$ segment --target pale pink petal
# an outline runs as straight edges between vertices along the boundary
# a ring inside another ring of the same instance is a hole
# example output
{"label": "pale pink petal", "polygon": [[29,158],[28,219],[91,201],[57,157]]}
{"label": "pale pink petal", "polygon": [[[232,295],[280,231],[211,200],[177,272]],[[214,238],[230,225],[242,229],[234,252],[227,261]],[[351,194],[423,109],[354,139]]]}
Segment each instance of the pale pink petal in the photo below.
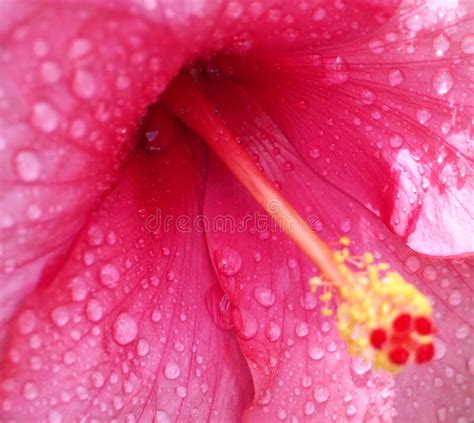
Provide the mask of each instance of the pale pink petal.
{"label": "pale pink petal", "polygon": [[66,422],[96,419],[103,421],[236,421],[241,416],[245,401],[252,396],[253,390],[247,368],[231,332],[220,328],[212,321],[204,299],[220,291],[207,252],[204,234],[186,226],[186,222],[200,213],[203,187],[202,151],[188,133],[184,132],[172,140],[175,144],[156,157],[138,153],[119,181],[117,187],[90,218],[56,277],[39,286],[11,325],[5,359],[1,369],[1,400],[2,420]]}
{"label": "pale pink petal", "polygon": [[397,13],[382,28],[367,36],[356,37],[350,42],[280,55],[258,56],[236,65],[235,73],[266,108],[284,133],[291,139],[305,161],[319,174],[362,202],[366,207],[382,217],[385,223],[412,248],[420,252],[438,256],[460,255],[474,252],[474,216],[473,201],[474,183],[472,137],[472,121],[474,113],[472,64],[474,36],[473,24],[474,9],[473,2],[454,2],[451,6],[440,2],[427,2],[420,6],[404,1]]}
{"label": "pale pink petal", "polygon": [[229,216],[235,219],[237,226],[233,234],[218,228],[208,235],[209,248],[222,285],[233,307],[232,316],[241,348],[247,359],[255,382],[255,402],[245,415],[250,422],[260,419],[266,421],[302,419],[321,421],[334,420],[377,421],[398,416],[400,421],[434,421],[441,408],[449,422],[473,413],[469,393],[472,389],[472,327],[474,320],[472,309],[472,261],[437,261],[415,254],[385,227],[381,219],[339,188],[329,183],[301,161],[298,153],[280,130],[256,103],[237,84],[213,81],[206,90],[216,103],[224,119],[251,151],[263,171],[306,218],[308,222],[323,239],[336,243],[340,236],[349,236],[353,242],[354,254],[371,251],[378,260],[385,261],[419,287],[434,303],[435,319],[438,326],[437,357],[432,365],[409,368],[395,378],[371,370],[371,366],[350,358],[336,331],[334,319],[322,318],[320,301],[309,292],[307,281],[316,272],[306,259],[270,221],[234,178],[215,160],[212,165],[206,193],[205,211],[210,217]]}

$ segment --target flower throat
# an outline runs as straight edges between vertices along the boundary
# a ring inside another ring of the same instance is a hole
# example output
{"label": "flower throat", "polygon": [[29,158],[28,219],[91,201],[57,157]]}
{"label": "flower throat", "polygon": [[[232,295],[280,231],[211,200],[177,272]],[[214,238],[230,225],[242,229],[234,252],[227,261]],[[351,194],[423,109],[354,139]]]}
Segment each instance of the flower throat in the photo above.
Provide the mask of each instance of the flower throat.
{"label": "flower throat", "polygon": [[340,248],[333,250],[317,236],[300,215],[265,176],[216,111],[213,104],[201,90],[197,81],[189,74],[181,74],[169,87],[164,98],[165,103],[179,119],[199,135],[253,197],[275,221],[287,235],[321,272],[321,276],[312,277],[308,282],[308,287],[324,305],[321,312],[324,316],[331,316],[334,312],[330,305],[333,300],[337,306],[336,315],[339,333],[347,345],[349,353],[373,362],[375,368],[395,373],[410,362],[419,364],[431,361],[435,355],[432,337],[435,330],[432,320],[432,309],[427,298],[386,263],[375,263],[371,252],[360,256],[352,256],[349,249],[350,240],[344,236],[339,242]]}

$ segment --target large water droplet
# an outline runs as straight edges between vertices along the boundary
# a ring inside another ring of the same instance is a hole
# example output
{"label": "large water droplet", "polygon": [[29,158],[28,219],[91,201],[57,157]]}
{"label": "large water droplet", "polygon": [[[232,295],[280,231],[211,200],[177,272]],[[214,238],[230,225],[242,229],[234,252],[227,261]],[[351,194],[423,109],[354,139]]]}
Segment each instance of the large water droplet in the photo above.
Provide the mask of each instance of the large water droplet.
{"label": "large water droplet", "polygon": [[358,357],[355,357],[351,358],[351,369],[358,375],[363,375],[367,373],[372,367],[372,365],[370,362]]}
{"label": "large water droplet", "polygon": [[418,121],[420,124],[424,124],[428,122],[431,118],[432,116],[431,112],[427,109],[418,109],[416,113],[416,117]]}
{"label": "large water droplet", "polygon": [[315,295],[310,292],[305,292],[300,298],[300,306],[306,310],[312,310],[316,308],[317,304],[317,300]]}
{"label": "large water droplet", "polygon": [[112,332],[114,340],[120,345],[126,345],[130,343],[136,339],[138,332],[138,326],[136,320],[132,316],[124,312],[119,314],[113,325]]}
{"label": "large water droplet", "polygon": [[432,78],[432,85],[433,87],[439,95],[443,95],[449,92],[452,88],[454,84],[454,80],[450,70],[446,68],[442,68],[435,73]]}
{"label": "large water droplet", "polygon": [[404,267],[406,271],[410,273],[414,273],[418,271],[421,267],[421,263],[420,259],[416,256],[409,256],[404,262]]}
{"label": "large water droplet", "polygon": [[313,394],[314,399],[319,403],[321,403],[325,402],[329,399],[330,393],[328,389],[324,387],[315,387]]}
{"label": "large water droplet", "polygon": [[313,347],[309,349],[308,353],[309,357],[310,357],[315,360],[320,360],[323,358],[324,354],[324,350],[321,348],[317,346],[313,346]]}
{"label": "large water droplet", "polygon": [[474,54],[474,34],[468,34],[462,38],[460,46],[462,51],[467,54]]}
{"label": "large water droplet", "polygon": [[457,306],[461,303],[462,299],[462,295],[460,291],[458,290],[453,290],[449,296],[448,299],[449,304],[452,306]]}
{"label": "large water droplet", "polygon": [[445,52],[449,50],[451,44],[450,40],[448,36],[442,33],[441,33],[434,38],[432,44],[437,56],[439,57],[444,55]]}
{"label": "large water droplet", "polygon": [[346,414],[351,417],[352,416],[354,416],[357,412],[357,408],[352,404],[351,404],[347,406],[346,410]]}
{"label": "large water droplet", "polygon": [[86,55],[86,54],[90,52],[92,48],[92,44],[88,39],[84,38],[77,38],[72,41],[68,51],[68,55],[69,59],[76,59]]}
{"label": "large water droplet", "polygon": [[341,56],[337,56],[337,57],[325,60],[326,77],[329,82],[333,84],[341,84],[345,82],[349,79],[349,66],[345,59]]}
{"label": "large water droplet", "polygon": [[367,89],[363,89],[361,93],[361,99],[363,103],[368,105],[372,104],[376,101],[377,97],[374,91]]}
{"label": "large water droplet", "polygon": [[298,337],[304,337],[308,335],[309,333],[309,328],[307,323],[305,322],[297,322],[295,326],[295,331]]}
{"label": "large water droplet", "polygon": [[232,276],[236,274],[240,270],[242,262],[239,253],[230,247],[223,247],[216,250],[214,254],[214,258],[216,266],[220,273],[226,276]]}
{"label": "large water droplet", "polygon": [[56,111],[49,103],[43,102],[38,102],[33,106],[32,121],[33,126],[45,133],[50,133],[54,131],[57,127],[59,123],[59,119],[58,115]]}
{"label": "large water droplet", "polygon": [[392,69],[389,73],[389,77],[388,75],[389,81],[391,86],[397,86],[401,85],[404,81],[405,80],[405,76],[402,70],[398,69]]}
{"label": "large water droplet", "polygon": [[444,357],[444,356],[446,352],[446,344],[439,338],[434,337],[436,338],[433,338],[433,342],[435,349],[435,351],[434,360],[438,360]]}
{"label": "large water droplet", "polygon": [[169,414],[166,412],[162,410],[158,410],[155,414],[154,418],[153,423],[172,423],[173,421]]}
{"label": "large water droplet", "polygon": [[272,342],[276,341],[280,338],[281,334],[281,327],[275,322],[272,321],[268,322],[265,328],[265,334],[267,338],[268,339]]}
{"label": "large water droplet", "polygon": [[30,400],[31,400],[35,399],[38,395],[38,390],[36,386],[33,382],[26,382],[23,386],[22,392],[25,399]]}
{"label": "large water droplet", "polygon": [[17,325],[18,323],[18,328],[20,333],[23,334],[27,334],[31,333],[35,329],[37,321],[36,318],[35,313],[31,310],[25,310],[19,315]]}
{"label": "large water droplet", "polygon": [[86,316],[90,321],[95,322],[99,321],[103,318],[104,309],[103,305],[96,299],[90,299],[87,303],[85,313],[86,311]]}
{"label": "large water droplet", "polygon": [[83,69],[78,69],[75,73],[73,77],[72,85],[72,89],[76,96],[82,99],[89,99],[95,96],[97,87],[96,86],[96,81],[94,75],[90,72]]}
{"label": "large water droplet", "polygon": [[399,148],[403,145],[404,141],[403,137],[398,134],[395,134],[391,136],[389,140],[390,146],[393,148]]}
{"label": "large water droplet", "polygon": [[70,318],[68,309],[63,306],[59,306],[55,308],[51,312],[50,316],[52,321],[56,326],[61,327],[67,324]]}
{"label": "large water droplet", "polygon": [[167,363],[164,369],[164,373],[165,377],[171,380],[174,380],[178,378],[180,374],[180,370],[179,366],[175,363],[174,362],[170,362],[168,363]]}
{"label": "large water droplet", "polygon": [[270,288],[262,287],[256,287],[254,290],[254,295],[256,300],[262,305],[266,307],[270,307],[275,304],[275,300],[276,298],[274,293]]}
{"label": "large water droplet", "polygon": [[14,159],[15,169],[18,175],[23,181],[28,182],[32,182],[37,180],[40,176],[42,167],[39,159],[37,155],[34,151],[27,149],[19,151],[16,155]]}
{"label": "large water droplet", "polygon": [[100,282],[106,287],[110,289],[115,288],[118,284],[120,277],[119,271],[116,266],[110,263],[107,263],[100,268],[99,273]]}
{"label": "large water droplet", "polygon": [[136,350],[138,356],[143,357],[147,355],[149,353],[150,349],[150,345],[146,339],[142,338],[138,341]]}

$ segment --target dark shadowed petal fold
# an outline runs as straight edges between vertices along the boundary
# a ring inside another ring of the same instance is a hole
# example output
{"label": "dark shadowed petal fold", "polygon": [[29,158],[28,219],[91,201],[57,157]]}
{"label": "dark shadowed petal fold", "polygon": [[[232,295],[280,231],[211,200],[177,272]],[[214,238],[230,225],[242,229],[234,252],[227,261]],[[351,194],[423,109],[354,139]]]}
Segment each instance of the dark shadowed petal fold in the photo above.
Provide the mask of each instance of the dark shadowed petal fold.
{"label": "dark shadowed petal fold", "polygon": [[167,151],[156,157],[138,153],[126,169],[116,188],[90,218],[70,252],[60,272],[47,286],[40,286],[26,302],[11,325],[5,358],[1,371],[2,420],[31,421],[32,415],[37,421],[64,422],[78,421],[83,417],[100,421],[151,421],[160,422],[183,421],[237,421],[253,391],[246,364],[231,333],[215,325],[207,309],[205,299],[220,290],[208,257],[204,233],[193,230],[192,219],[200,213],[203,189],[203,151],[183,142],[186,135],[180,134]]}
{"label": "dark shadowed petal fold", "polygon": [[386,228],[381,218],[369,211],[360,202],[320,176],[303,161],[289,140],[249,95],[232,83],[221,82],[217,88],[215,82],[206,91],[215,99],[223,117],[252,153],[264,172],[301,213],[324,240],[336,242],[343,235],[351,238],[354,254],[372,252],[377,260],[386,262],[420,288],[433,302],[438,333],[436,360],[428,366],[410,367],[395,377],[374,372],[370,365],[349,357],[344,344],[337,335],[334,318],[322,318],[320,300],[309,292],[308,280],[316,271],[279,230],[272,230],[269,221],[255,203],[219,163],[213,161],[207,183],[205,210],[209,216],[233,216],[238,223],[237,231],[231,234],[218,230],[208,236],[208,243],[222,286],[234,308],[232,314],[239,342],[249,364],[255,384],[255,402],[246,412],[247,421],[262,419],[268,421],[297,419],[311,421],[372,421],[387,420],[431,422],[438,418],[453,421],[473,414],[471,399],[473,364],[472,326],[474,322],[472,307],[472,260],[435,260],[420,256],[404,245],[399,238]]}
{"label": "dark shadowed petal fold", "polygon": [[248,87],[265,107],[310,167],[326,179],[358,199],[369,209],[380,215],[384,222],[412,248],[420,252],[437,256],[463,255],[474,251],[473,167],[472,124],[474,109],[472,61],[474,50],[474,10],[472,1],[446,3],[429,1],[419,6],[404,1],[398,12],[381,28],[368,36],[355,37],[354,41],[279,56],[257,57],[238,68]]}

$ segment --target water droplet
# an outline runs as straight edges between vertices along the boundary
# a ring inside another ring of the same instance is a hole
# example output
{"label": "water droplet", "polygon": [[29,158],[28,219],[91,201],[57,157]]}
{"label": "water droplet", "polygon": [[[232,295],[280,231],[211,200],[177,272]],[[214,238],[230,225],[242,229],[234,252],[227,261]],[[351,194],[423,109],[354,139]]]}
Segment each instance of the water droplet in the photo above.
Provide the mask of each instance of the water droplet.
{"label": "water droplet", "polygon": [[375,93],[372,91],[368,89],[364,89],[361,93],[361,99],[363,103],[368,105],[373,104],[376,100],[377,97]]}
{"label": "water droplet", "polygon": [[310,292],[305,292],[300,298],[300,304],[303,309],[308,310],[312,310],[316,308],[317,304],[317,300],[315,295]]}
{"label": "water droplet", "polygon": [[404,269],[409,273],[413,273],[417,272],[420,268],[421,267],[421,263],[420,259],[416,256],[409,256],[404,262]]}
{"label": "water droplet", "polygon": [[33,106],[32,121],[33,126],[45,133],[50,133],[54,131],[57,127],[59,123],[59,118],[57,113],[55,109],[49,104],[45,102],[38,102]]}
{"label": "water droplet", "polygon": [[449,296],[448,299],[449,304],[452,306],[457,306],[461,303],[462,299],[462,295],[460,291],[458,290],[453,290]]}
{"label": "water droplet", "polygon": [[48,413],[48,423],[61,423],[62,421],[62,415],[59,411],[55,410],[50,410]]}
{"label": "water droplet", "polygon": [[33,51],[36,56],[40,58],[44,58],[48,54],[49,50],[49,46],[47,42],[45,40],[41,39],[36,39],[33,43]]}
{"label": "water droplet", "polygon": [[357,412],[357,408],[352,404],[350,404],[346,409],[346,414],[349,416],[354,416]]}
{"label": "water droplet", "polygon": [[307,323],[305,322],[297,322],[295,326],[295,331],[298,337],[304,337],[308,335],[309,333],[309,328]]}
{"label": "water droplet", "polygon": [[114,340],[120,345],[126,345],[130,343],[136,339],[138,332],[138,327],[137,323],[134,318],[127,313],[124,312],[119,314],[113,325],[112,331]]}
{"label": "water droplet", "polygon": [[391,86],[397,86],[401,85],[404,81],[405,80],[405,76],[402,70],[398,69],[394,69],[389,72],[389,77],[388,75],[389,81]]}
{"label": "water droplet", "polygon": [[352,220],[349,218],[345,218],[341,221],[340,225],[340,229],[343,233],[347,233],[351,231],[352,227]]}
{"label": "water droplet", "polygon": [[187,395],[187,388],[184,386],[178,386],[176,389],[176,393],[179,398],[185,398]]}
{"label": "water droplet", "polygon": [[27,182],[31,182],[36,181],[39,177],[41,173],[41,163],[34,151],[27,149],[18,152],[15,156],[14,161],[15,165],[15,169],[18,175],[23,181]]}
{"label": "water droplet", "polygon": [[437,274],[437,272],[435,268],[431,266],[425,266],[423,270],[423,271],[422,275],[424,279],[431,282],[436,280]]}
{"label": "water droplet", "polygon": [[314,399],[319,403],[321,403],[326,402],[329,398],[330,394],[329,390],[323,387],[315,387],[313,394]]}
{"label": "water droplet", "polygon": [[442,68],[435,73],[432,78],[432,85],[433,87],[439,95],[443,95],[449,92],[452,88],[454,84],[454,80],[450,70],[446,68]]}
{"label": "water droplet", "polygon": [[262,287],[256,287],[254,291],[254,295],[256,299],[261,305],[266,307],[270,307],[275,304],[275,300],[276,298],[274,293],[270,288]]}
{"label": "water droplet", "polygon": [[86,315],[86,316],[90,321],[95,322],[99,321],[103,318],[104,309],[103,305],[96,299],[91,299],[87,302],[85,311]]}
{"label": "water droplet", "polygon": [[324,350],[321,348],[317,346],[315,346],[309,349],[308,354],[312,359],[316,360],[320,360],[323,358],[324,354]]}
{"label": "water droplet", "polygon": [[107,263],[100,268],[99,274],[100,282],[106,287],[110,289],[115,288],[118,284],[120,277],[119,271],[116,266],[110,263]]}
{"label": "water droplet", "polygon": [[28,334],[32,333],[36,326],[36,318],[35,313],[31,310],[25,310],[19,315],[17,323],[18,325],[19,332],[22,334]]}
{"label": "water droplet", "polygon": [[321,7],[318,7],[314,12],[312,16],[313,21],[314,21],[318,22],[322,20],[326,17],[327,13],[325,9]]}
{"label": "water droplet", "polygon": [[403,137],[398,134],[395,134],[391,136],[389,142],[391,147],[394,148],[399,148],[403,145],[404,141]]}
{"label": "water droplet", "polygon": [[40,218],[42,214],[42,210],[41,209],[38,205],[34,204],[30,204],[32,205],[29,205],[26,211],[27,216],[30,220],[34,221],[39,219]]}
{"label": "water droplet", "polygon": [[320,149],[316,148],[311,148],[309,152],[310,157],[314,159],[318,159],[321,155],[321,153]]}
{"label": "water droplet", "polygon": [[418,109],[416,113],[416,117],[418,121],[420,124],[424,124],[428,122],[431,118],[432,116],[431,112],[427,109]]}
{"label": "water droplet", "polygon": [[230,247],[222,247],[215,251],[214,256],[215,262],[218,269],[220,273],[226,276],[232,276],[236,274],[240,270],[242,262],[239,253]]}
{"label": "water droplet", "polygon": [[463,323],[456,329],[455,334],[456,338],[459,339],[465,339],[468,337],[470,330],[469,326],[468,325]]}
{"label": "water droplet", "polygon": [[276,341],[280,338],[281,334],[281,327],[275,322],[272,321],[268,322],[265,328],[265,334],[267,338],[268,339],[272,342]]}
{"label": "water droplet", "polygon": [[162,410],[158,410],[155,414],[153,423],[173,423],[173,421],[169,414],[166,412]]}
{"label": "water droplet", "polygon": [[434,360],[438,360],[444,357],[444,356],[446,352],[446,344],[439,338],[433,338],[433,342],[435,349],[435,351]]}
{"label": "water droplet", "polygon": [[304,406],[304,413],[306,416],[310,416],[314,413],[315,409],[316,408],[314,403],[310,401],[307,401]]}
{"label": "water droplet", "polygon": [[164,373],[165,377],[171,380],[174,380],[178,378],[180,374],[180,370],[179,366],[175,363],[174,362],[170,362],[168,363],[167,363],[164,369]]}
{"label": "water droplet", "polygon": [[50,316],[52,321],[56,326],[61,327],[65,326],[68,322],[70,318],[68,309],[63,306],[59,306],[55,308],[52,311]]}
{"label": "water droplet", "polygon": [[377,55],[383,53],[385,46],[383,41],[381,40],[376,40],[378,39],[374,40],[371,40],[368,44],[368,46],[372,53]]}
{"label": "water droplet", "polygon": [[38,395],[38,390],[36,386],[33,382],[26,382],[23,387],[22,391],[24,398],[28,400],[32,400],[36,398]]}
{"label": "water droplet", "polygon": [[85,55],[90,52],[92,48],[92,44],[88,39],[84,38],[77,38],[72,41],[68,51],[68,55],[69,59],[76,59],[81,57]]}
{"label": "water droplet", "polygon": [[277,418],[280,420],[285,420],[288,416],[287,412],[283,409],[281,408],[277,410]]}
{"label": "water droplet", "polygon": [[352,357],[351,360],[351,369],[358,375],[363,375],[367,373],[372,367],[372,365],[370,362],[363,359],[359,357]]}
{"label": "water droplet", "polygon": [[160,321],[162,317],[162,313],[158,310],[154,310],[151,315],[151,321],[155,323],[156,323]]}
{"label": "water droplet", "polygon": [[451,45],[451,44],[450,40],[448,36],[442,33],[441,33],[434,38],[432,44],[437,56],[439,57],[443,55],[446,51],[448,51]]}
{"label": "water droplet", "polygon": [[74,74],[72,84],[72,89],[76,96],[82,99],[89,99],[93,97],[96,93],[96,81],[94,75],[90,72],[83,69],[78,69]]}
{"label": "water droplet", "polygon": [[344,58],[338,55],[337,57],[325,60],[326,77],[329,82],[333,84],[341,84],[345,82],[349,79],[349,66]]}
{"label": "water droplet", "polygon": [[460,46],[462,51],[467,54],[474,54],[474,34],[468,34],[462,38]]}
{"label": "water droplet", "polygon": [[150,346],[146,339],[141,338],[139,341],[138,340],[136,351],[137,349],[137,355],[141,357],[142,357],[146,356],[149,352],[150,350]]}
{"label": "water droplet", "polygon": [[55,63],[50,61],[44,61],[40,66],[40,73],[42,80],[46,83],[54,83],[58,81],[61,75],[61,71],[59,66]]}

